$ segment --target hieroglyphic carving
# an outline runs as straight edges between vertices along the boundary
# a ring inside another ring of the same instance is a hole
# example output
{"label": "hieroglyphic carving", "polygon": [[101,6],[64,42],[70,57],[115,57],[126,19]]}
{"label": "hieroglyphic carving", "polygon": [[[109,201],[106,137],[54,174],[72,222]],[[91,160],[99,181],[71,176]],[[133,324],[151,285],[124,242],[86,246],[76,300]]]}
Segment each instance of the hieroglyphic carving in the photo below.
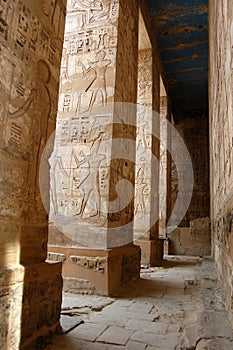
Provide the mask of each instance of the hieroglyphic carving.
{"label": "hieroglyphic carving", "polygon": [[12,25],[15,8],[15,1],[13,0],[1,0],[0,3],[0,36],[4,37],[2,38],[8,41],[9,29]]}
{"label": "hieroglyphic carving", "polygon": [[107,258],[105,257],[97,257],[79,256],[70,256],[70,260],[71,262],[80,266],[84,268],[94,270],[94,271],[104,273],[105,271],[105,265],[107,261]]}
{"label": "hieroglyphic carving", "polygon": [[108,22],[114,23],[117,19],[119,8],[118,1],[114,0],[69,0],[67,6],[68,11],[69,13],[69,17],[67,21],[67,31],[75,31],[84,27],[95,27],[97,22],[101,24]]}
{"label": "hieroglyphic carving", "polygon": [[80,217],[84,220],[90,220],[101,225],[105,222],[106,216],[101,211],[109,180],[107,163],[109,161],[105,146],[102,146],[102,141],[109,138],[107,131],[103,131],[103,125],[110,119],[105,116],[101,117],[90,116],[79,114],[75,118],[67,119],[60,119],[58,122],[58,132],[56,140],[59,149],[54,153],[50,160],[51,166],[51,194],[53,214],[50,215],[67,215],[71,217]]}
{"label": "hieroglyphic carving", "polygon": [[61,82],[61,94],[59,110],[64,112],[68,111],[78,113],[92,108],[96,104],[104,105],[112,99],[114,84],[112,80],[113,75],[112,73],[115,67],[117,40],[117,27],[112,23],[116,20],[118,13],[118,6],[115,1],[105,0],[101,1],[91,0],[84,0],[72,1],[68,1],[66,25],[61,72],[62,81]]}
{"label": "hieroglyphic carving", "polygon": [[[5,218],[1,223],[1,244],[3,255],[1,266],[14,266],[17,285],[21,288],[20,283],[21,279],[17,277],[18,263],[26,265],[24,292],[25,306],[21,314],[21,301],[13,295],[15,307],[8,310],[11,316],[6,324],[5,333],[7,337],[7,343],[18,344],[30,338],[35,329],[39,331],[48,323],[42,315],[46,307],[50,326],[57,323],[59,316],[58,298],[52,293],[52,288],[59,297],[61,289],[61,282],[60,271],[55,266],[51,269],[49,265],[44,264],[47,242],[46,235],[47,216],[41,202],[38,181],[38,166],[43,147],[46,141],[47,125],[51,110],[55,111],[57,107],[57,94],[62,37],[55,38],[52,26],[45,21],[41,10],[42,1],[0,0],[0,69],[1,73],[0,90],[0,160],[1,164],[0,177],[0,216]],[[52,66],[49,51],[42,53],[40,49],[43,44],[42,31],[48,33],[48,48],[51,43],[56,50],[56,60]],[[28,309],[32,316],[30,326],[26,328]],[[42,313],[33,309],[32,298],[35,302],[34,305],[41,305]],[[22,316],[21,320],[14,321],[16,312]],[[30,268],[32,255],[35,263],[31,272]],[[50,133],[54,126],[49,122]],[[37,279],[36,283],[28,280],[32,278]],[[21,328],[21,340],[20,334],[16,331]],[[44,299],[45,289],[48,293]],[[65,2],[60,0],[60,5]],[[49,79],[52,75],[52,83]],[[41,262],[39,268],[37,262]],[[11,284],[10,280],[5,284]]]}
{"label": "hieroglyphic carving", "polygon": [[[93,222],[97,225],[103,225],[107,219],[106,214],[101,211],[109,194],[109,161],[110,154],[104,143],[111,138],[105,126],[111,121],[111,116],[99,116],[91,115],[92,110],[96,105],[103,106],[112,99],[114,87],[114,73],[116,59],[117,37],[117,29],[114,24],[118,15],[118,1],[108,0],[68,0],[66,26],[62,62],[58,122],[58,130],[56,138],[57,150],[50,160],[52,185],[51,194],[51,217],[58,215],[67,215],[73,217],[79,217],[85,220]],[[68,146],[69,151],[65,152]]]}
{"label": "hieroglyphic carving", "polygon": [[167,160],[168,160],[167,156],[168,134],[168,129],[166,120],[167,118],[167,98],[165,90],[163,86],[163,83],[161,79],[160,84],[160,114],[163,118],[160,122],[160,164],[159,187],[159,235],[166,238],[166,224],[167,202],[167,165],[168,167]]}
{"label": "hieroglyphic carving", "polygon": [[67,257],[63,254],[60,254],[56,253],[48,252],[48,257],[46,258],[50,261],[59,261],[63,263],[65,262],[66,258]]}
{"label": "hieroglyphic carving", "polygon": [[152,159],[147,155],[151,155],[152,139],[152,62],[151,49],[139,51],[138,83],[138,103],[142,105],[145,108],[139,108],[137,115],[137,127],[136,166],[135,189],[135,197],[134,210],[136,221],[134,229],[136,238],[137,234],[141,234],[150,229],[150,199],[151,187],[150,183],[151,175],[151,163]]}
{"label": "hieroglyphic carving", "polygon": [[[36,154],[40,153],[38,148],[43,148],[45,145],[47,137],[47,124],[50,117],[51,109],[51,100],[48,86],[50,79],[50,69],[46,62],[42,60],[37,61],[38,79],[36,88],[32,88],[27,97],[25,95],[26,85],[24,85],[23,73],[21,74],[16,82],[15,90],[16,94],[15,98],[10,100],[8,105],[8,109],[3,112],[5,117],[3,125],[2,145],[4,149],[8,150],[10,152],[29,160],[34,159]],[[19,103],[17,95],[24,98]]]}
{"label": "hieroglyphic carving", "polygon": [[[30,55],[48,60],[53,66],[58,58],[58,49],[63,45],[61,41],[55,43],[54,38],[45,29],[40,21],[34,15],[28,7],[20,0],[18,7],[19,11],[15,20],[15,27],[11,25],[14,11],[14,1],[10,0],[6,2],[2,0],[0,4],[1,13],[0,22],[0,33],[7,41],[9,29],[12,31],[12,37],[14,37],[15,47],[20,57],[26,64],[30,64]],[[56,37],[60,38],[63,32],[63,28],[65,15],[57,2],[54,1],[55,10],[53,12],[53,19],[51,19]],[[48,11],[44,9],[45,16],[49,16]],[[47,0],[45,4],[50,4]]]}

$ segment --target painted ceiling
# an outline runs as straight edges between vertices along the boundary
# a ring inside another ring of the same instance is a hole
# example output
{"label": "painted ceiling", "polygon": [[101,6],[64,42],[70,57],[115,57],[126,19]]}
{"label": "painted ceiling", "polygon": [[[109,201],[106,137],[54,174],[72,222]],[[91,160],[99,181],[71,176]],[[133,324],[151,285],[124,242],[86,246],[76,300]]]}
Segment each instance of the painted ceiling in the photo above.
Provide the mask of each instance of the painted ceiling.
{"label": "painted ceiling", "polygon": [[174,113],[185,113],[197,110],[208,108],[208,0],[146,0],[148,5],[163,64],[164,68],[165,78],[168,84],[173,110]]}

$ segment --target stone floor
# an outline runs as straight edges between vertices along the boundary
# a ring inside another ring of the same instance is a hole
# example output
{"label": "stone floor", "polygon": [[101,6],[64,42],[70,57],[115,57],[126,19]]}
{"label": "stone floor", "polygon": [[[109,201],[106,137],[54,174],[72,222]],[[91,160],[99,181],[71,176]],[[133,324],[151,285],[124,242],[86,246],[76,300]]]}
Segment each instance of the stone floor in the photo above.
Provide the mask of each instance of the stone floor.
{"label": "stone floor", "polygon": [[65,294],[62,312],[62,322],[64,334],[55,338],[52,344],[48,346],[46,350],[109,350],[185,350],[233,350],[233,334],[225,307],[224,296],[211,259],[170,257],[165,260],[163,268],[143,269],[140,281],[125,290],[116,298],[109,298],[97,296],[77,295]]}

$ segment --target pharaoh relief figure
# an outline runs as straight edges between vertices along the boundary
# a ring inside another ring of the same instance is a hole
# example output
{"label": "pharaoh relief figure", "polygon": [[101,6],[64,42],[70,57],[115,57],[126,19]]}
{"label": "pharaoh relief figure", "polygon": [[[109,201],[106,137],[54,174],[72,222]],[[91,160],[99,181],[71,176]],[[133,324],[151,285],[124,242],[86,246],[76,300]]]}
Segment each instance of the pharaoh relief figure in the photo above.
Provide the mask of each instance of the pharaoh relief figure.
{"label": "pharaoh relief figure", "polygon": [[[94,62],[89,62],[90,67],[86,68],[85,66],[80,60],[76,63],[82,68],[83,77],[91,80],[84,92],[91,92],[90,102],[89,103],[88,110],[92,111],[92,109],[95,104],[99,104],[105,106],[107,102],[107,94],[106,75],[107,69],[111,62],[111,60],[105,58],[106,56],[106,52],[102,50],[97,53]],[[81,102],[82,94],[81,92],[79,99],[78,106],[77,110],[80,111],[81,107]],[[97,97],[99,98],[97,101]]]}
{"label": "pharaoh relief figure", "polygon": [[[73,217],[79,217],[85,220],[91,219],[95,221],[96,224],[101,223],[106,219],[102,217],[102,203],[99,179],[101,167],[103,163],[106,159],[106,155],[99,152],[100,145],[103,137],[103,132],[100,132],[96,138],[92,140],[92,144],[90,147],[89,152],[72,147],[70,153],[66,155],[64,159],[59,155],[55,154],[50,158],[52,186],[51,191],[51,196],[53,208],[53,215],[57,215],[64,214],[64,208],[59,209],[65,201],[67,204],[66,215]],[[67,165],[67,158],[70,158],[70,165]]]}

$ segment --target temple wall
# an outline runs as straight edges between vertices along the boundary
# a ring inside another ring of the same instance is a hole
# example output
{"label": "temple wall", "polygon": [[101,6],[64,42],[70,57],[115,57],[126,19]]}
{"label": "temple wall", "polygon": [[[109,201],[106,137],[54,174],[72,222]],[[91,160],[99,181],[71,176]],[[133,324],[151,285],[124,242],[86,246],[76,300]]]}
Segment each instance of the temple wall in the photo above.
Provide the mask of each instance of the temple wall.
{"label": "temple wall", "polygon": [[233,268],[233,238],[232,234],[233,226],[233,205],[232,201],[233,191],[233,155],[232,151],[233,137],[232,131],[233,127],[233,97],[232,93],[233,81],[233,58],[232,53],[233,31],[233,15],[230,2],[225,0],[215,1],[210,2],[209,26],[210,30],[210,73],[209,77],[210,131],[210,175],[211,209],[212,241],[212,252],[214,256],[218,270],[226,290],[228,308],[232,310],[233,280],[232,272]]}
{"label": "temple wall", "polygon": [[[48,224],[46,212],[41,201],[39,186],[39,175],[40,159],[45,145],[49,136],[54,129],[57,109],[60,63],[62,48],[65,13],[65,1],[28,1],[11,0],[0,2],[0,68],[1,72],[0,93],[0,160],[1,164],[0,187],[0,223],[0,242],[1,248],[0,265],[1,287],[0,298],[1,322],[0,349],[18,349],[21,334],[21,347],[26,348],[33,340],[35,346],[37,337],[46,337],[48,333],[52,334],[59,325],[59,319],[61,296],[61,268],[59,264],[50,265],[45,262],[47,254]],[[57,294],[49,293],[44,296],[48,290],[48,286],[57,280]],[[38,309],[38,304],[42,308],[53,308],[50,314],[42,316]],[[46,268],[46,275],[42,272]]]}

